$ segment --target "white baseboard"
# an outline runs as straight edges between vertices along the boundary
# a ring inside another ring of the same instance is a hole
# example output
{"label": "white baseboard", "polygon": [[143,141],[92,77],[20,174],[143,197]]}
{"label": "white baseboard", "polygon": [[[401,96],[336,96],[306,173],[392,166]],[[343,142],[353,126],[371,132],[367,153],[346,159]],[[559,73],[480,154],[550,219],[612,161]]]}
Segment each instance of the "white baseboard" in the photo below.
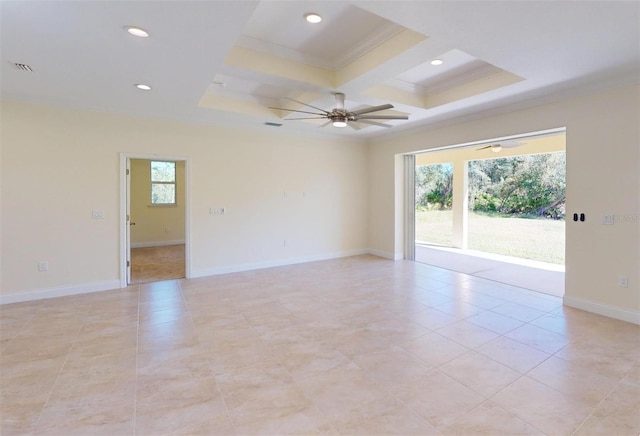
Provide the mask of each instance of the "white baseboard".
{"label": "white baseboard", "polygon": [[318,255],[305,256],[296,258],[287,258],[270,261],[232,265],[220,267],[195,270],[192,269],[190,278],[202,277],[261,269],[290,265],[347,257],[370,253],[365,249],[352,250]]}
{"label": "white baseboard", "polygon": [[601,315],[620,320],[640,325],[640,313],[617,307],[605,305],[587,300],[568,296],[564,296],[563,301],[564,305],[574,308],[583,310]]}
{"label": "white baseboard", "polygon": [[163,246],[176,245],[185,244],[185,240],[175,240],[173,241],[165,241],[145,242],[131,243],[131,248],[145,248],[150,247]]}
{"label": "white baseboard", "polygon": [[[361,255],[370,254],[380,257],[390,259],[395,258],[391,254],[375,250],[360,249],[292,258],[288,258],[262,262],[241,264],[191,271],[190,278],[194,278],[261,269],[282,266]],[[107,281],[52,288],[10,293],[0,295],[0,305],[81,294],[118,289],[122,288],[119,280]]]}
{"label": "white baseboard", "polygon": [[21,292],[7,293],[0,296],[0,305],[44,299],[75,295],[109,290],[120,289],[120,280],[109,280],[111,281],[98,282],[69,286],[65,286],[47,289],[43,289]]}
{"label": "white baseboard", "polygon": [[379,257],[391,260],[398,260],[393,253],[390,253],[379,250],[373,249],[368,249],[366,253]]}

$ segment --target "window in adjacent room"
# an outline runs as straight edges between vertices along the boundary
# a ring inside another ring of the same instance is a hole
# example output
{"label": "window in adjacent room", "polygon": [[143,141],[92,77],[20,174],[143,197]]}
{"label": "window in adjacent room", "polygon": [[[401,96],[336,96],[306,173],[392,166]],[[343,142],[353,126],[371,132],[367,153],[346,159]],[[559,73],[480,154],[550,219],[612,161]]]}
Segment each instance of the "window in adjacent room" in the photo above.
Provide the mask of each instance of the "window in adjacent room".
{"label": "window in adjacent room", "polygon": [[168,161],[151,161],[151,205],[176,205],[176,162]]}

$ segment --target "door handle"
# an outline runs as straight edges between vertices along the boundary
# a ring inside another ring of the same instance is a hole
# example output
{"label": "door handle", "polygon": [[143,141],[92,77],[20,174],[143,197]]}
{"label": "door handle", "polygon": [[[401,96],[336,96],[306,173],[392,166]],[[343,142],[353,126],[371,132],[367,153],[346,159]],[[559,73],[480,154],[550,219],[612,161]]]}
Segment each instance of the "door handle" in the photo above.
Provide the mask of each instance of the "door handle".
{"label": "door handle", "polygon": [[137,224],[134,222],[130,222],[130,226],[133,226]]}

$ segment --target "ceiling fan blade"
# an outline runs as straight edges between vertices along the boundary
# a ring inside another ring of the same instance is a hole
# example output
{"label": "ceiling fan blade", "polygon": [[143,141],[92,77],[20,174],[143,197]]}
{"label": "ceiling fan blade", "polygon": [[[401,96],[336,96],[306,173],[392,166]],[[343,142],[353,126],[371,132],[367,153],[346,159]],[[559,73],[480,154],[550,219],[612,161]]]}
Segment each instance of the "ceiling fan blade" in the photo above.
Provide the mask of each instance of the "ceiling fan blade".
{"label": "ceiling fan blade", "polygon": [[312,117],[294,118],[288,118],[284,119],[285,121],[292,120],[301,120],[318,119],[326,119],[326,117],[324,116],[315,116],[317,117]]}
{"label": "ceiling fan blade", "polygon": [[357,120],[368,119],[389,120],[408,120],[409,118],[408,116],[404,115],[366,115],[362,116],[356,116],[355,119]]}
{"label": "ceiling fan blade", "polygon": [[386,124],[381,123],[372,121],[369,121],[365,119],[360,119],[356,121],[359,123],[360,123],[372,125],[382,127],[389,128],[393,127],[393,126]]}
{"label": "ceiling fan blade", "polygon": [[347,122],[347,125],[351,128],[355,130],[359,130],[362,129],[353,122]]}
{"label": "ceiling fan blade", "polygon": [[329,119],[328,121],[324,123],[317,127],[325,127],[331,124],[332,124],[332,120]]}
{"label": "ceiling fan blade", "polygon": [[304,113],[318,115],[324,115],[324,113],[309,112],[307,111],[296,110],[284,108],[274,107],[269,107],[267,108],[273,109],[282,110],[286,111]]}
{"label": "ceiling fan blade", "polygon": [[479,150],[477,151],[487,149],[489,148],[491,148],[494,146],[492,145],[488,145],[483,147],[482,147],[476,150]]}
{"label": "ceiling fan blade", "polygon": [[311,105],[294,99],[287,97],[285,97],[286,99],[303,105],[306,106],[313,108],[322,112],[322,113],[329,114],[329,112],[325,110]]}
{"label": "ceiling fan blade", "polygon": [[367,108],[354,111],[350,111],[349,114],[360,115],[378,111],[389,109],[393,108],[394,106],[390,104],[385,104],[383,105],[375,106]]}

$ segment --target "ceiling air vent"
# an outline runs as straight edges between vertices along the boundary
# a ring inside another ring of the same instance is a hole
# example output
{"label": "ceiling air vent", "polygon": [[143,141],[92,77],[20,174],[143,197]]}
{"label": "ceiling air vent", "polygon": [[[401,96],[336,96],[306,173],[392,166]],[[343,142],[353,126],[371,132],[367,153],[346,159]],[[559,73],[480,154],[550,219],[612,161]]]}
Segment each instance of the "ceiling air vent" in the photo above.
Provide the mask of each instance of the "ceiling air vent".
{"label": "ceiling air vent", "polygon": [[268,126],[277,127],[281,127],[283,124],[271,122],[265,122],[264,125]]}
{"label": "ceiling air vent", "polygon": [[21,71],[28,72],[33,72],[33,70],[28,64],[20,63],[16,63],[18,62],[12,64],[17,69]]}

